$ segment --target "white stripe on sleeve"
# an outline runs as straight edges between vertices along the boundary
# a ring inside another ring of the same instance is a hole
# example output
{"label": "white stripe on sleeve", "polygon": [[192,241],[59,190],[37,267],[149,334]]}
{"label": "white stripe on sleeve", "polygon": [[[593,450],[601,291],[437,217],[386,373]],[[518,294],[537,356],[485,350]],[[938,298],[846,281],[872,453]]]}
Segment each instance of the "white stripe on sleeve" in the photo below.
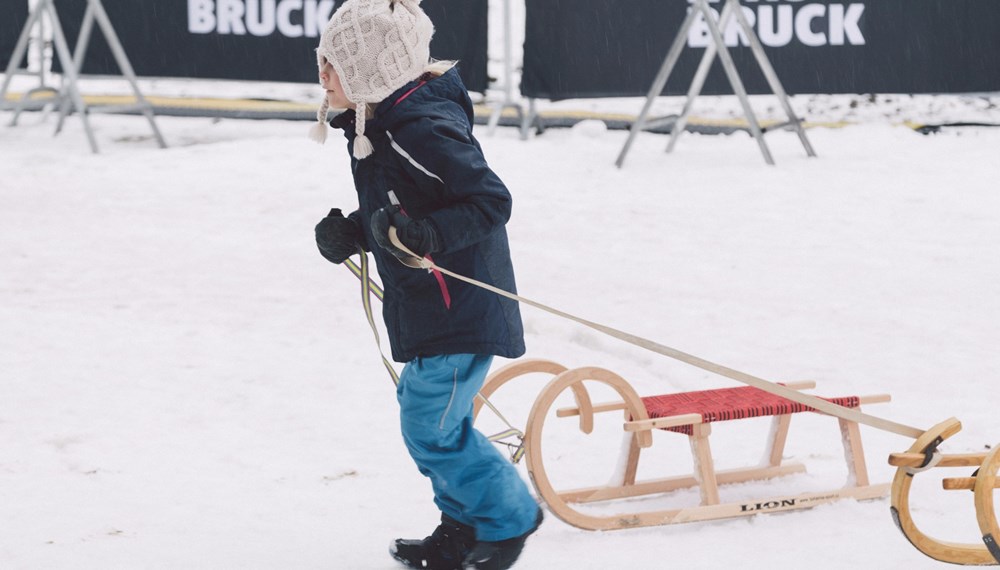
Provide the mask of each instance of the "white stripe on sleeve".
{"label": "white stripe on sleeve", "polygon": [[409,162],[416,168],[425,174],[443,183],[440,177],[431,172],[411,157],[393,138],[391,134],[387,130],[387,134],[390,140],[392,148]]}

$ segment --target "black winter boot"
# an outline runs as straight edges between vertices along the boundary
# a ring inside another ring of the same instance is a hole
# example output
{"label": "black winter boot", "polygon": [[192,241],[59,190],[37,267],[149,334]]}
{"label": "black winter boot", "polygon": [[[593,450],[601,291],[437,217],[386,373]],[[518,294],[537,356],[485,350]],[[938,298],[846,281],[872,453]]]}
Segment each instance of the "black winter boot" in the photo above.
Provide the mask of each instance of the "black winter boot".
{"label": "black winter boot", "polygon": [[543,513],[539,508],[536,518],[535,525],[524,534],[512,538],[494,542],[478,541],[465,558],[463,569],[468,570],[507,570],[513,566],[523,549],[526,539],[537,530],[543,519]]}
{"label": "black winter boot", "polygon": [[442,514],[441,523],[431,535],[422,540],[410,539],[396,539],[390,546],[389,552],[394,558],[408,567],[424,570],[462,570],[462,563],[475,543],[475,530],[471,527]]}

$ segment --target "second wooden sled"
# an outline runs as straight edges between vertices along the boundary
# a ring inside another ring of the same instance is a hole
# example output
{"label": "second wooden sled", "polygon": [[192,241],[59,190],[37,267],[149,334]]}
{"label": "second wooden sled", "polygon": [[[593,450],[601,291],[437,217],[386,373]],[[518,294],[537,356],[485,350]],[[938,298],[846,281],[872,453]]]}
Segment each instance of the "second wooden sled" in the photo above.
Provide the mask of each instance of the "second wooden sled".
{"label": "second wooden sled", "polygon": [[[896,525],[913,546],[929,557],[942,562],[966,565],[995,565],[1000,563],[1000,547],[996,541],[1000,536],[1000,527],[994,505],[994,492],[1000,485],[996,476],[1000,468],[1000,444],[987,453],[943,454],[938,451],[938,446],[961,430],[961,423],[954,417],[933,426],[917,439],[907,452],[890,454],[889,464],[897,468],[891,490],[891,512]],[[913,520],[910,505],[911,486],[916,476],[934,468],[976,467],[971,477],[944,478],[941,485],[945,491],[963,490],[973,491],[977,518],[981,532],[982,543],[959,543],[937,539],[924,533]]]}
{"label": "second wooden sled", "polygon": [[[570,369],[549,360],[520,360],[496,371],[487,380],[481,393],[485,399],[510,380],[529,373],[541,373],[555,376],[543,389],[532,407],[524,435],[525,454],[528,472],[539,496],[557,517],[571,525],[590,530],[609,530],[739,517],[808,508],[845,498],[872,499],[888,496],[890,485],[870,483],[858,423],[838,418],[848,473],[847,485],[836,489],[726,503],[720,502],[719,485],[775,478],[806,471],[802,463],[782,461],[782,456],[792,414],[813,409],[752,387],[741,387],[641,398],[627,381],[611,371],[596,367]],[[556,399],[568,389],[573,395],[576,406],[555,410],[555,418],[577,418],[581,431],[588,435],[594,430],[594,413],[624,412],[624,430],[629,440],[624,449],[624,470],[619,480],[605,486],[565,490],[555,489],[544,467],[542,436]],[[722,471],[715,470],[709,439],[712,422],[762,416],[773,417],[764,458],[760,465]],[[689,438],[695,472],[688,475],[644,481],[636,480],[641,451],[653,444],[652,429],[680,432]],[[700,491],[700,504],[682,508],[600,516],[579,512],[574,505],[645,497],[695,487]],[[616,391],[622,400],[595,404],[591,399],[584,381],[601,383]],[[832,402],[851,408],[862,405],[889,401],[889,395],[831,398]],[[813,382],[802,382],[787,385],[798,390],[815,387]],[[476,401],[476,414],[483,402]]]}

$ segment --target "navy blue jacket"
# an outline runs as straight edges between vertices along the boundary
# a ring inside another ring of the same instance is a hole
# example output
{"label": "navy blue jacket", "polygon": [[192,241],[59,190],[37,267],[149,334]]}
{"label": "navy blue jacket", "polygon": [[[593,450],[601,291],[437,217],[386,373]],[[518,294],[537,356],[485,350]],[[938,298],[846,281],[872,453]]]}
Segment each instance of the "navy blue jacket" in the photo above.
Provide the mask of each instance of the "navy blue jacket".
{"label": "navy blue jacket", "polygon": [[511,197],[505,185],[489,167],[472,132],[473,106],[455,68],[438,77],[409,83],[381,103],[366,123],[365,133],[374,146],[374,153],[361,161],[353,157],[355,111],[347,111],[332,119],[331,126],[345,130],[360,208],[350,216],[361,224],[384,287],[383,313],[394,361],[407,362],[418,356],[464,353],[489,354],[512,358],[525,354],[523,328],[517,302],[447,276],[434,275],[426,270],[407,267],[373,241],[369,219],[375,211],[390,204],[389,191],[394,192],[407,216],[430,221],[439,234],[442,250],[432,255],[436,265],[514,293],[516,289],[505,226],[511,214]]}

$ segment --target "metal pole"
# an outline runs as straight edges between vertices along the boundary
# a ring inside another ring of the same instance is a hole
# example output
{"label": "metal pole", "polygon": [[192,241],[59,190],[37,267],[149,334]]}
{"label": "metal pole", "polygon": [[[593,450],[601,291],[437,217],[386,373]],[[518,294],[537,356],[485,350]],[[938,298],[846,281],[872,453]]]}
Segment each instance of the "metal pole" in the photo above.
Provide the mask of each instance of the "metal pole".
{"label": "metal pole", "polygon": [[694,21],[697,10],[690,9],[666,57],[647,94],[646,100],[641,112],[632,126],[627,140],[616,161],[616,166],[621,168],[624,162],[625,157],[639,132],[641,132],[644,126],[653,102],[661,93],[671,73],[679,58],[685,43],[688,30]]}
{"label": "metal pole", "polygon": [[92,153],[100,153],[89,120],[89,111],[79,91],[78,76],[68,44],[52,0],[41,0],[40,6],[47,10],[50,15],[53,27],[54,45],[64,72],[64,85],[59,97],[69,97],[80,114]]}
{"label": "metal pole", "polygon": [[767,56],[759,39],[752,29],[745,15],[741,10],[736,10],[737,20],[745,32],[750,41],[751,49],[771,88],[778,98],[792,124],[809,158],[817,156],[805,133],[800,120],[792,108],[787,94],[779,78]]}
{"label": "metal pole", "polygon": [[0,88],[0,108],[6,108],[6,98],[12,78],[16,73],[21,61],[25,55],[30,37],[31,29],[40,21],[42,10],[38,5],[30,14],[29,17],[22,30],[6,69],[2,88]]}
{"label": "metal pole", "polygon": [[510,0],[503,0],[504,57],[503,85],[504,93],[504,98],[501,104],[495,107],[491,115],[487,126],[489,135],[492,135],[497,127],[503,111],[507,106],[510,100],[511,67],[510,24]]}
{"label": "metal pole", "polygon": [[513,102],[513,71],[512,38],[512,27],[511,0],[504,0],[503,4],[504,34],[504,67],[505,83],[504,87],[505,95],[504,103],[509,104]]}
{"label": "metal pole", "polygon": [[[142,113],[148,121],[160,148],[166,148],[167,145],[155,121],[151,104],[146,100],[138,86],[138,81],[134,70],[100,0],[89,0],[88,13],[94,12],[91,21],[96,18],[98,24],[102,30],[106,40],[123,74],[130,84],[140,107]],[[78,64],[82,66],[82,55]]]}
{"label": "metal pole", "polygon": [[492,135],[499,123],[503,111],[508,108],[513,108],[522,122],[521,139],[526,141],[528,130],[522,125],[530,123],[530,116],[526,116],[522,106],[514,100],[512,40],[512,23],[511,0],[503,0],[504,59],[503,84],[504,97],[502,102],[494,107],[487,124],[488,134]]}
{"label": "metal pole", "polygon": [[[719,51],[719,57],[727,76],[740,102],[748,121],[751,134],[756,140],[767,164],[774,165],[774,161],[769,150],[749,101],[747,93],[723,38],[719,27],[706,3],[702,0],[697,5],[706,18],[706,23]],[[737,0],[727,0],[727,4],[733,4],[736,11],[742,10]]]}
{"label": "metal pole", "polygon": [[[94,19],[93,7],[88,3],[81,25],[81,29],[74,48],[72,66],[78,76],[82,70],[82,66],[93,29]],[[56,131],[57,133],[61,132],[67,115],[69,111],[70,100],[63,96],[60,101],[59,112]]]}
{"label": "metal pole", "polygon": [[[712,42],[707,47],[688,92],[684,108],[673,126],[670,139],[666,151],[668,153],[672,152],[679,138],[683,134],[695,100],[700,94],[717,53],[717,46]],[[727,3],[720,16],[720,28],[725,29],[732,15],[731,5]]]}

